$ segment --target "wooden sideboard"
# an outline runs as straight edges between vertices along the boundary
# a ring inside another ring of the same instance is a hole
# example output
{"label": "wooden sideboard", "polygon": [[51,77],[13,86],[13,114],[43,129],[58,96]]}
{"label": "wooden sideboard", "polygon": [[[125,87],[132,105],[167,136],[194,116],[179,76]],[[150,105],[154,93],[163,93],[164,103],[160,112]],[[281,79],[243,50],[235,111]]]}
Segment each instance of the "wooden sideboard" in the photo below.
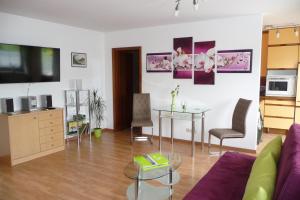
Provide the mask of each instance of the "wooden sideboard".
{"label": "wooden sideboard", "polygon": [[10,156],[11,164],[13,166],[17,164],[25,162],[33,159],[51,154],[60,151],[64,150],[64,136],[63,109],[59,108],[51,110],[41,110],[30,112],[22,112],[11,114],[0,114],[0,128],[1,132],[0,137],[0,156]]}

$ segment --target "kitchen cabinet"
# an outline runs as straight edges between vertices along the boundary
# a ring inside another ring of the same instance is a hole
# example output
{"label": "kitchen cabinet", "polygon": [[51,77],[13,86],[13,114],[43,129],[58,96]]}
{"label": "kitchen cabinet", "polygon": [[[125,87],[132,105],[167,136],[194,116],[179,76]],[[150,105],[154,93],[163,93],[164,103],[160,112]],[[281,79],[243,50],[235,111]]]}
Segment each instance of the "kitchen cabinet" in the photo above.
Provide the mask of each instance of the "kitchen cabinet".
{"label": "kitchen cabinet", "polygon": [[[281,29],[277,29],[269,30],[269,34],[268,41],[269,45],[273,45],[290,44],[296,44],[300,42],[299,35],[297,36],[295,33],[295,29],[293,28],[279,28]],[[277,37],[277,30],[279,33],[279,37]],[[297,28],[299,32],[299,27],[297,27]]]}
{"label": "kitchen cabinet", "polygon": [[58,108],[53,110],[42,110],[30,112],[21,112],[13,114],[0,114],[0,128],[1,132],[0,137],[0,156],[10,156],[11,164],[12,166],[21,163],[40,157],[63,150],[64,150],[64,142],[63,113],[63,109]]}
{"label": "kitchen cabinet", "polygon": [[298,65],[298,60],[299,54],[298,49],[298,45],[295,45],[291,46],[284,46],[268,47],[268,61],[267,68],[270,69],[297,69]]}

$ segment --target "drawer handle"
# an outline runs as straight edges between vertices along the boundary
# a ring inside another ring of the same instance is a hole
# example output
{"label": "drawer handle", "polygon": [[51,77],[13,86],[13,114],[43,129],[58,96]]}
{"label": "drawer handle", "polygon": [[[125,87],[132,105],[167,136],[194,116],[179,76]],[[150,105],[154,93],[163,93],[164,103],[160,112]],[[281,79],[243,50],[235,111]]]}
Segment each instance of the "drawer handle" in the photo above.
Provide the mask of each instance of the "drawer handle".
{"label": "drawer handle", "polygon": [[49,130],[52,132],[53,132],[53,129]]}
{"label": "drawer handle", "polygon": [[50,124],[53,124],[53,122],[50,122]]}
{"label": "drawer handle", "polygon": [[33,117],[33,119],[38,119],[35,117]]}
{"label": "drawer handle", "polygon": [[51,117],[52,117],[52,114],[48,115]]}
{"label": "drawer handle", "polygon": [[49,137],[52,139],[53,139],[53,136]]}
{"label": "drawer handle", "polygon": [[51,144],[51,147],[55,146],[53,145],[55,144]]}

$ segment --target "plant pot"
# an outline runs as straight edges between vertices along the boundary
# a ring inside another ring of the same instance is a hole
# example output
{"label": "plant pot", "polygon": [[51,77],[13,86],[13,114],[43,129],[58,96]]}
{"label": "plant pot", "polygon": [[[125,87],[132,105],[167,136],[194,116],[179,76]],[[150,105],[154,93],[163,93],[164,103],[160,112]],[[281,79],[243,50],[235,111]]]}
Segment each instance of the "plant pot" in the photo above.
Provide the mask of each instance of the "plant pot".
{"label": "plant pot", "polygon": [[94,135],[96,138],[100,138],[102,134],[102,129],[100,128],[95,128],[94,131]]}

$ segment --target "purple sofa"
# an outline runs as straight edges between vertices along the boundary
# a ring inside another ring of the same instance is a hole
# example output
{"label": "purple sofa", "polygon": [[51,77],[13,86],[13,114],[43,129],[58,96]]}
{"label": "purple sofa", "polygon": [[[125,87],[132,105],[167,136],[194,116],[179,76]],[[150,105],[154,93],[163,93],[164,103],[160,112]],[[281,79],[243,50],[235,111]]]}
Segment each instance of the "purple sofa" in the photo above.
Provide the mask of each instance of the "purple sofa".
{"label": "purple sofa", "polygon": [[[238,153],[226,152],[209,171],[194,187],[184,198],[184,200],[240,200],[242,199],[255,157],[250,156]],[[290,128],[282,148],[280,159],[278,165],[278,171],[277,175],[276,188],[273,195],[273,200],[300,200],[300,124],[294,124]]]}

